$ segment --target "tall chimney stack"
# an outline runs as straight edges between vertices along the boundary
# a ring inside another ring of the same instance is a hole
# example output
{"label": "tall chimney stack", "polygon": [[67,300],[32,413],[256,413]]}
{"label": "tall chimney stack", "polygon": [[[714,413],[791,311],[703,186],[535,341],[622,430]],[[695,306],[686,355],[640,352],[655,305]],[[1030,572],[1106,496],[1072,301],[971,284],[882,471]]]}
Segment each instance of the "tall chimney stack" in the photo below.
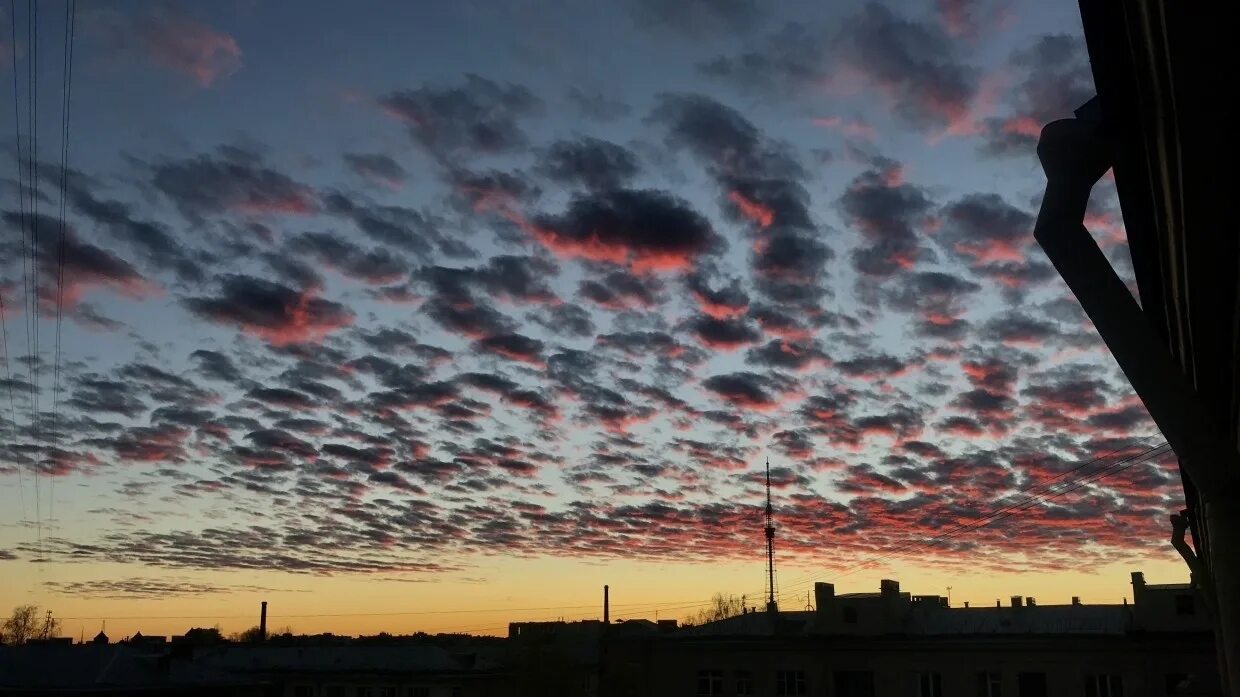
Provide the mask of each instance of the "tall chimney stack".
{"label": "tall chimney stack", "polygon": [[609,624],[610,620],[609,591],[609,586],[604,584],[603,622],[605,624]]}
{"label": "tall chimney stack", "polygon": [[267,637],[267,601],[262,601],[261,605],[259,631],[259,641],[265,641]]}

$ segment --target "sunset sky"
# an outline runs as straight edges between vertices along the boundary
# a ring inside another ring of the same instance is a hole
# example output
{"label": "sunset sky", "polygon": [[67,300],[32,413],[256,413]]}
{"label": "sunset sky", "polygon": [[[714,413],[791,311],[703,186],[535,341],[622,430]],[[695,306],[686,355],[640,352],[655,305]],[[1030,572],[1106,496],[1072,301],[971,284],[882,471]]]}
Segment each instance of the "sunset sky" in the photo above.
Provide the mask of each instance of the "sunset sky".
{"label": "sunset sky", "polygon": [[[684,617],[717,591],[762,604],[762,465],[769,456],[775,488],[779,582],[784,609],[803,609],[814,580],[836,581],[838,592],[873,591],[888,576],[910,591],[983,604],[1018,593],[1049,602],[1121,602],[1132,569],[1159,583],[1186,579],[1164,523],[1182,498],[1173,458],[1157,457],[935,547],[910,545],[1022,500],[1021,492],[1108,452],[1135,453],[1163,441],[1091,325],[1030,235],[1044,181],[1033,150],[1040,125],[1070,113],[1094,93],[1075,3],[978,0],[894,3],[697,0],[370,2],[231,0],[210,3],[84,2],[76,17],[67,175],[61,177],[63,3],[38,2],[37,158],[30,158],[26,2],[1,8],[0,271],[6,337],[0,412],[0,609],[33,602],[63,617],[65,634],[170,634],[217,623],[230,632],[255,624],[259,600],[271,601],[271,625],[306,632],[504,631],[507,620],[599,617],[602,584],[611,584],[614,617]],[[1086,222],[1124,279],[1132,269],[1111,179],[1102,180]],[[62,191],[65,211],[62,291],[56,285]],[[16,71],[20,132],[9,107]],[[56,362],[57,296],[63,318]]]}

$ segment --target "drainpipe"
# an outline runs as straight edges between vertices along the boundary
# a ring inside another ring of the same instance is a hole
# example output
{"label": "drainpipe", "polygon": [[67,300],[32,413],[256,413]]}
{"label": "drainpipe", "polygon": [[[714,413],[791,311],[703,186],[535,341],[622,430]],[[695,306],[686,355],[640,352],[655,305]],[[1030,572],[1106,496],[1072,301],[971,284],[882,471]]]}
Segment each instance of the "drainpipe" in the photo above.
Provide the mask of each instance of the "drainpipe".
{"label": "drainpipe", "polygon": [[1235,450],[1217,430],[1212,417],[1184,377],[1162,339],[1152,330],[1143,312],[1086,229],[1083,220],[1092,187],[1111,166],[1110,149],[1103,133],[1097,97],[1076,111],[1078,118],[1059,120],[1044,126],[1037,149],[1048,182],[1034,231],[1035,238],[1080,303],[1148,411],[1178,457],[1182,467],[1201,494],[1203,523],[1209,543],[1208,574],[1199,578],[1204,596],[1213,596],[1215,635],[1219,653],[1220,674],[1225,690],[1240,688],[1240,484],[1240,465]]}

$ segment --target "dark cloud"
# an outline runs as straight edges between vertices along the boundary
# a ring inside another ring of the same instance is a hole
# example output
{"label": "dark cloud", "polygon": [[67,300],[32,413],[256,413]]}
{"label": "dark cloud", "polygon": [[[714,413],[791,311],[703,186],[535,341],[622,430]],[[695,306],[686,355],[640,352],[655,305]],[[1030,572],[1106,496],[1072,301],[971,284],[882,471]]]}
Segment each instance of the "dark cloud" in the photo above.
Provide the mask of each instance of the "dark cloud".
{"label": "dark cloud", "polygon": [[931,202],[920,188],[903,182],[901,166],[888,160],[879,159],[874,162],[872,167],[855,177],[839,200],[847,219],[860,230],[868,245],[854,250],[852,260],[856,269],[865,276],[886,277],[912,267],[923,253],[916,228],[931,209]]}
{"label": "dark cloud", "polygon": [[1022,289],[1049,278],[1049,267],[1043,262],[1030,260],[1034,219],[1032,215],[1009,204],[996,194],[972,194],[944,206],[939,215],[939,227],[933,238],[948,252],[965,261],[975,273],[992,279],[1009,289]]}
{"label": "dark cloud", "polygon": [[313,190],[284,173],[267,166],[257,154],[231,147],[221,147],[214,153],[181,160],[167,160],[150,165],[152,186],[170,200],[189,221],[201,224],[206,218],[228,213],[246,215],[283,214],[309,214],[318,208],[317,196]]}
{"label": "dark cloud", "polygon": [[779,406],[782,393],[787,391],[790,386],[768,376],[751,372],[736,372],[712,376],[703,380],[702,387],[739,409],[769,410]]}
{"label": "dark cloud", "polygon": [[286,344],[320,340],[329,333],[352,323],[354,317],[351,311],[337,303],[266,280],[244,275],[225,275],[220,277],[220,294],[213,296],[188,298],[182,301],[185,307],[196,316],[215,323],[235,326],[242,331],[278,346]]}
{"label": "dark cloud", "polygon": [[773,368],[796,370],[802,370],[816,364],[826,362],[828,358],[817,341],[801,342],[782,339],[774,339],[762,346],[749,349],[746,354],[746,363]]}
{"label": "dark cloud", "polygon": [[351,220],[360,231],[376,242],[406,250],[427,259],[435,249],[448,257],[465,258],[475,256],[473,250],[460,240],[442,233],[439,221],[426,213],[400,206],[382,205],[371,202],[357,196],[347,196],[339,192],[332,192],[323,195],[323,204],[327,213]]}
{"label": "dark cloud", "polygon": [[579,283],[578,295],[602,307],[613,310],[651,308],[659,304],[663,285],[656,277],[645,277],[636,275],[623,270],[614,270],[595,278],[584,279]]}
{"label": "dark cloud", "polygon": [[1095,90],[1083,39],[1077,35],[1054,34],[1038,36],[1029,46],[1015,50],[1009,60],[1010,70],[1021,76],[1016,86],[1008,92],[1008,115],[986,120],[982,150],[988,154],[1028,156],[1032,154],[1042,127],[1053,120],[1072,117],[1073,111],[1094,96]]}
{"label": "dark cloud", "polygon": [[197,361],[199,372],[209,378],[226,382],[239,382],[243,377],[241,372],[227,355],[216,351],[199,349],[190,354],[190,358]]}
{"label": "dark cloud", "polygon": [[900,275],[883,289],[882,294],[888,306],[916,316],[919,322],[916,331],[921,335],[954,340],[963,339],[969,326],[961,317],[968,297],[981,289],[980,285],[947,273],[935,272],[914,272]]}
{"label": "dark cloud", "polygon": [[570,186],[582,186],[590,189],[605,190],[621,188],[639,173],[640,167],[636,155],[626,148],[611,142],[589,137],[584,137],[576,140],[561,140],[553,143],[541,153],[538,171],[553,181]]}
{"label": "dark cloud", "polygon": [[682,200],[665,193],[651,190],[616,190],[574,197],[564,213],[552,216],[540,216],[533,221],[531,232],[537,240],[558,255],[625,266],[636,272],[689,268],[698,257],[723,249],[724,242],[714,231],[709,222]]}
{"label": "dark cloud", "polygon": [[392,189],[398,188],[406,181],[408,174],[404,167],[391,157],[381,153],[345,153],[342,157],[347,167],[355,174],[368,182]]}
{"label": "dark cloud", "polygon": [[383,110],[404,124],[415,141],[437,157],[446,158],[451,155],[504,152],[524,145],[528,139],[518,122],[541,110],[541,101],[524,86],[498,83],[469,73],[462,84],[455,87],[428,86],[389,93],[377,99]]}
{"label": "dark cloud", "polygon": [[390,284],[402,278],[407,271],[407,266],[387,249],[382,247],[365,250],[341,238],[329,233],[303,233],[291,239],[287,248],[311,257],[320,265],[335,269],[347,277],[373,285]]}
{"label": "dark cloud", "polygon": [[885,5],[870,1],[859,12],[843,20],[836,38],[837,55],[853,69],[865,76],[872,87],[884,93],[894,104],[897,114],[914,126],[960,131],[968,127],[970,105],[978,89],[978,70],[961,62],[957,55],[955,42],[938,27],[914,21],[898,15]]}
{"label": "dark cloud", "polygon": [[[37,226],[41,234],[58,240],[56,245],[45,244],[38,247],[39,291],[40,304],[50,309],[60,305],[73,308],[91,288],[98,287],[106,288],[130,298],[139,299],[155,294],[158,290],[127,261],[102,248],[81,240],[72,226],[65,225],[62,237],[59,220],[41,214],[37,216],[29,216],[31,226]],[[24,258],[20,244],[12,241],[23,228],[21,214],[15,211],[4,211],[3,220],[14,234],[0,244],[0,250],[7,259]]]}
{"label": "dark cloud", "polygon": [[563,303],[558,305],[538,310],[527,316],[530,320],[557,335],[576,337],[593,337],[596,329],[589,312],[577,305],[570,303]]}
{"label": "dark cloud", "polygon": [[99,376],[85,375],[73,381],[68,404],[84,412],[110,414],[120,414],[131,418],[145,412],[147,406],[130,383],[105,379]]}
{"label": "dark cloud", "polygon": [[156,221],[136,216],[129,204],[116,200],[104,198],[96,194],[97,183],[79,172],[71,170],[62,173],[60,167],[40,166],[40,174],[50,186],[60,186],[62,174],[68,201],[75,211],[108,230],[114,237],[131,245],[142,254],[155,270],[172,272],[182,281],[195,282],[203,280],[205,274],[200,262],[195,260],[193,253],[177,240],[167,226]]}
{"label": "dark cloud", "polygon": [[544,344],[540,341],[520,334],[511,333],[488,336],[477,340],[472,345],[474,350],[499,356],[511,360],[537,364],[542,364]]}
{"label": "dark cloud", "polygon": [[668,94],[661,96],[649,120],[664,125],[668,128],[668,143],[676,148],[683,148],[709,164],[720,178],[797,179],[804,175],[804,170],[788,145],[765,138],[754,124],[734,109],[706,96],[694,94]]}
{"label": "dark cloud", "polygon": [[697,67],[705,75],[743,90],[769,96],[788,97],[799,95],[807,90],[822,89],[828,82],[833,61],[831,54],[833,38],[822,28],[801,23],[791,22],[764,37],[758,47],[735,55],[717,57]]}
{"label": "dark cloud", "polygon": [[762,333],[748,320],[728,318],[722,319],[706,315],[701,315],[687,322],[686,327],[702,345],[712,349],[730,351],[755,343],[762,338]]}

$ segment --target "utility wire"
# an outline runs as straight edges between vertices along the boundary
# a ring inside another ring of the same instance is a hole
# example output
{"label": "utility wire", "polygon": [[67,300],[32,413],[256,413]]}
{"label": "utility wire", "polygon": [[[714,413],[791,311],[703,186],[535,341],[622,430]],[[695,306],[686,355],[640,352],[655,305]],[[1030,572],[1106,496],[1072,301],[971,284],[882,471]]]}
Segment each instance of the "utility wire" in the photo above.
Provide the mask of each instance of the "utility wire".
{"label": "utility wire", "polygon": [[[57,258],[56,315],[53,373],[53,394],[50,436],[53,443],[58,442],[58,409],[60,390],[64,270],[66,235],[66,205],[68,182],[68,169],[70,145],[70,124],[72,84],[73,47],[76,19],[76,0],[67,0],[65,12],[62,100],[59,224],[59,234]],[[49,518],[55,521],[55,475],[49,477]]]}

